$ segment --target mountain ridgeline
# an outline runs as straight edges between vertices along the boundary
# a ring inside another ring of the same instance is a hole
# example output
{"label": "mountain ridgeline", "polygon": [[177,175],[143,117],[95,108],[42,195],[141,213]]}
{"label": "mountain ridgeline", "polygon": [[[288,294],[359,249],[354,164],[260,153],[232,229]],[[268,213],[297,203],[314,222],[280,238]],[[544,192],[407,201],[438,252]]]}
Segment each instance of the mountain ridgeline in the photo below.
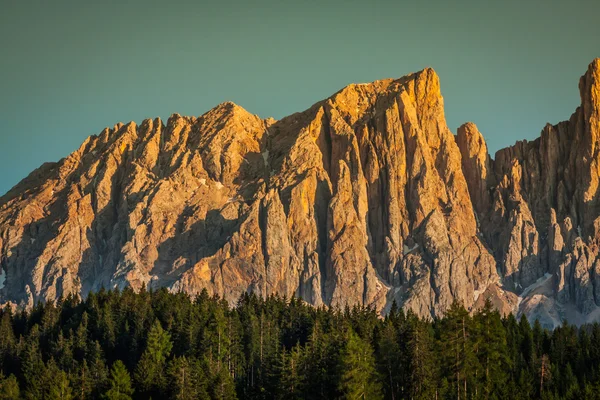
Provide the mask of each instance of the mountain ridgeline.
{"label": "mountain ridgeline", "polygon": [[400,78],[350,85],[305,111],[278,120],[260,118],[228,101],[198,117],[171,116],[165,125],[160,119],[115,126],[87,139],[79,149],[60,162],[44,164],[0,199],[0,302],[31,308],[39,301],[52,301],[69,294],[87,295],[103,288],[165,288],[197,295],[204,290],[233,304],[244,294],[296,296],[315,306],[370,306],[385,315],[393,302],[423,318],[441,317],[456,300],[470,310],[482,309],[487,299],[502,313],[524,314],[551,329],[567,319],[576,325],[600,319],[600,194],[600,59],[594,60],[580,81],[581,104],[568,121],[544,127],[540,138],[500,150],[492,160],[482,135],[472,122],[459,127],[456,136],[447,128],[438,76],[431,68]]}

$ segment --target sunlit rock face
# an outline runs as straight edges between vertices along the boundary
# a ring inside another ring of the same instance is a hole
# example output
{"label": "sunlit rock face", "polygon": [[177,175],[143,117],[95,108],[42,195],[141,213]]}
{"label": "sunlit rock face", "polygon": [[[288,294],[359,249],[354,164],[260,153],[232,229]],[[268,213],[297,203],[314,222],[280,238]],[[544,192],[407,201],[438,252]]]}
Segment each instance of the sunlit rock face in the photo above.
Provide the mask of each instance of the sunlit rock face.
{"label": "sunlit rock face", "polygon": [[600,150],[600,61],[595,60],[580,81],[582,104],[568,121],[545,127],[539,139],[500,150],[492,160],[482,135],[472,122],[459,127],[456,137],[446,125],[438,75],[431,68],[401,78],[349,86],[305,111],[278,121],[256,117],[233,103],[221,104],[200,117],[171,116],[166,123],[158,119],[118,125],[86,140],[79,150],[57,163],[45,164],[0,199],[0,300],[25,307],[72,293],[84,295],[101,288],[162,287],[197,295],[204,289],[234,304],[243,292],[297,296],[314,305],[342,306],[360,304],[385,312],[394,301],[424,317],[441,316],[455,299],[471,310],[482,306],[487,298],[504,313],[525,312],[551,326],[565,318],[577,323],[600,317],[600,262],[598,258]]}

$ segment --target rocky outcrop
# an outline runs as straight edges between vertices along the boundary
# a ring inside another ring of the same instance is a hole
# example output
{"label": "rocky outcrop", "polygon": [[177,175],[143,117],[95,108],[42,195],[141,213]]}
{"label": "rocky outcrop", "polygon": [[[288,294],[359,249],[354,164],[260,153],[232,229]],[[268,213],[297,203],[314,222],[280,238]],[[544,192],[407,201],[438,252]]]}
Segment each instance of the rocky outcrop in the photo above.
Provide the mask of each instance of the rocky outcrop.
{"label": "rocky outcrop", "polygon": [[[598,303],[595,296],[597,282],[595,267],[598,256],[599,213],[598,204],[598,164],[600,92],[600,60],[596,59],[579,82],[581,105],[568,121],[544,127],[541,137],[532,142],[523,141],[497,152],[494,159],[487,164],[474,128],[470,125],[459,129],[457,141],[461,143],[465,176],[476,175],[468,180],[470,195],[475,199],[474,206],[483,217],[480,226],[481,231],[499,263],[505,289],[521,294],[549,274],[553,277],[544,284],[552,289],[538,288],[539,293],[543,292],[548,301],[536,302],[537,309],[543,305],[546,322],[550,327],[564,319],[579,322],[597,318]],[[493,171],[491,179],[472,171],[484,171],[483,165],[491,166]],[[527,291],[528,296],[533,296],[536,291]],[[532,317],[540,314],[530,310]]]}
{"label": "rocky outcrop", "polygon": [[462,169],[466,180],[468,184],[472,203],[477,215],[485,216],[489,211],[492,203],[492,198],[490,190],[496,185],[492,162],[490,158],[485,140],[474,123],[469,122],[459,127],[457,131],[456,141],[461,152],[462,160]]}
{"label": "rocky outcrop", "polygon": [[[0,291],[0,301],[27,306],[71,293],[85,294],[103,287],[164,287],[197,295],[204,289],[233,303],[245,292],[299,296],[313,305],[370,305],[384,313],[394,300],[424,317],[441,316],[455,299],[475,310],[489,299],[503,312],[531,310],[530,314],[564,317],[573,309],[581,321],[594,316],[600,300],[600,262],[597,258],[600,112],[600,62],[594,61],[580,83],[582,105],[569,121],[544,128],[540,140],[521,142],[490,157],[483,136],[472,122],[460,127],[455,137],[446,125],[438,75],[430,68],[401,78],[349,86],[307,110],[276,121],[259,119],[233,103],[223,103],[198,118],[173,115],[165,124],[159,119],[116,126],[88,139],[78,151],[57,163],[44,165],[0,199],[0,264],[5,282]],[[547,302],[531,301],[543,290]]]}

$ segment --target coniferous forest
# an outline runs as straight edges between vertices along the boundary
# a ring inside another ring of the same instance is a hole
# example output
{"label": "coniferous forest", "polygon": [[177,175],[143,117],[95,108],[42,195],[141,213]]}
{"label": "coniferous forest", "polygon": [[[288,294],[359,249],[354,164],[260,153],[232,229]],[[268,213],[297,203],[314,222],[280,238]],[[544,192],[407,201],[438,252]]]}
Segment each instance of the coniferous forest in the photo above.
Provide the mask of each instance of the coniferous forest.
{"label": "coniferous forest", "polygon": [[234,309],[218,298],[211,298],[205,292],[193,299],[183,293],[173,294],[165,290],[135,292],[126,290],[93,293],[83,302],[71,296],[54,303],[40,304],[29,312],[12,312],[8,307],[0,311],[0,399],[381,399],[600,399],[600,324],[577,328],[566,324],[552,331],[545,330],[537,323],[531,326],[525,318],[501,317],[489,304],[481,311],[471,314],[458,304],[453,304],[444,320],[424,321],[393,306],[388,316],[381,320],[373,310],[361,308],[338,310],[310,307],[298,299],[262,298],[245,294]]}

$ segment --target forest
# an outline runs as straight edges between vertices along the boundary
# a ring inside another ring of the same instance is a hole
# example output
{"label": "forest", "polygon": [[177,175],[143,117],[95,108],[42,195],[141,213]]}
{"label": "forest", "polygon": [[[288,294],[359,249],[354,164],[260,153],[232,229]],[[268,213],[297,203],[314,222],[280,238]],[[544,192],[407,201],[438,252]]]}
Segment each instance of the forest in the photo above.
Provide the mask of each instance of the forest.
{"label": "forest", "polygon": [[39,304],[29,311],[13,311],[8,306],[0,311],[0,399],[416,399],[600,399],[600,324],[577,327],[565,324],[553,331],[544,330],[538,322],[530,326],[526,318],[503,317],[488,304],[481,310],[471,313],[457,303],[452,305],[443,319],[426,321],[393,305],[386,318],[381,318],[373,309],[358,307],[342,309],[315,308],[296,298],[288,299],[273,296],[263,299],[251,294],[243,294],[235,308],[205,292],[194,298],[182,293],[171,293],[164,289],[135,293],[130,289],[92,293],[84,300],[71,296],[52,303]]}

